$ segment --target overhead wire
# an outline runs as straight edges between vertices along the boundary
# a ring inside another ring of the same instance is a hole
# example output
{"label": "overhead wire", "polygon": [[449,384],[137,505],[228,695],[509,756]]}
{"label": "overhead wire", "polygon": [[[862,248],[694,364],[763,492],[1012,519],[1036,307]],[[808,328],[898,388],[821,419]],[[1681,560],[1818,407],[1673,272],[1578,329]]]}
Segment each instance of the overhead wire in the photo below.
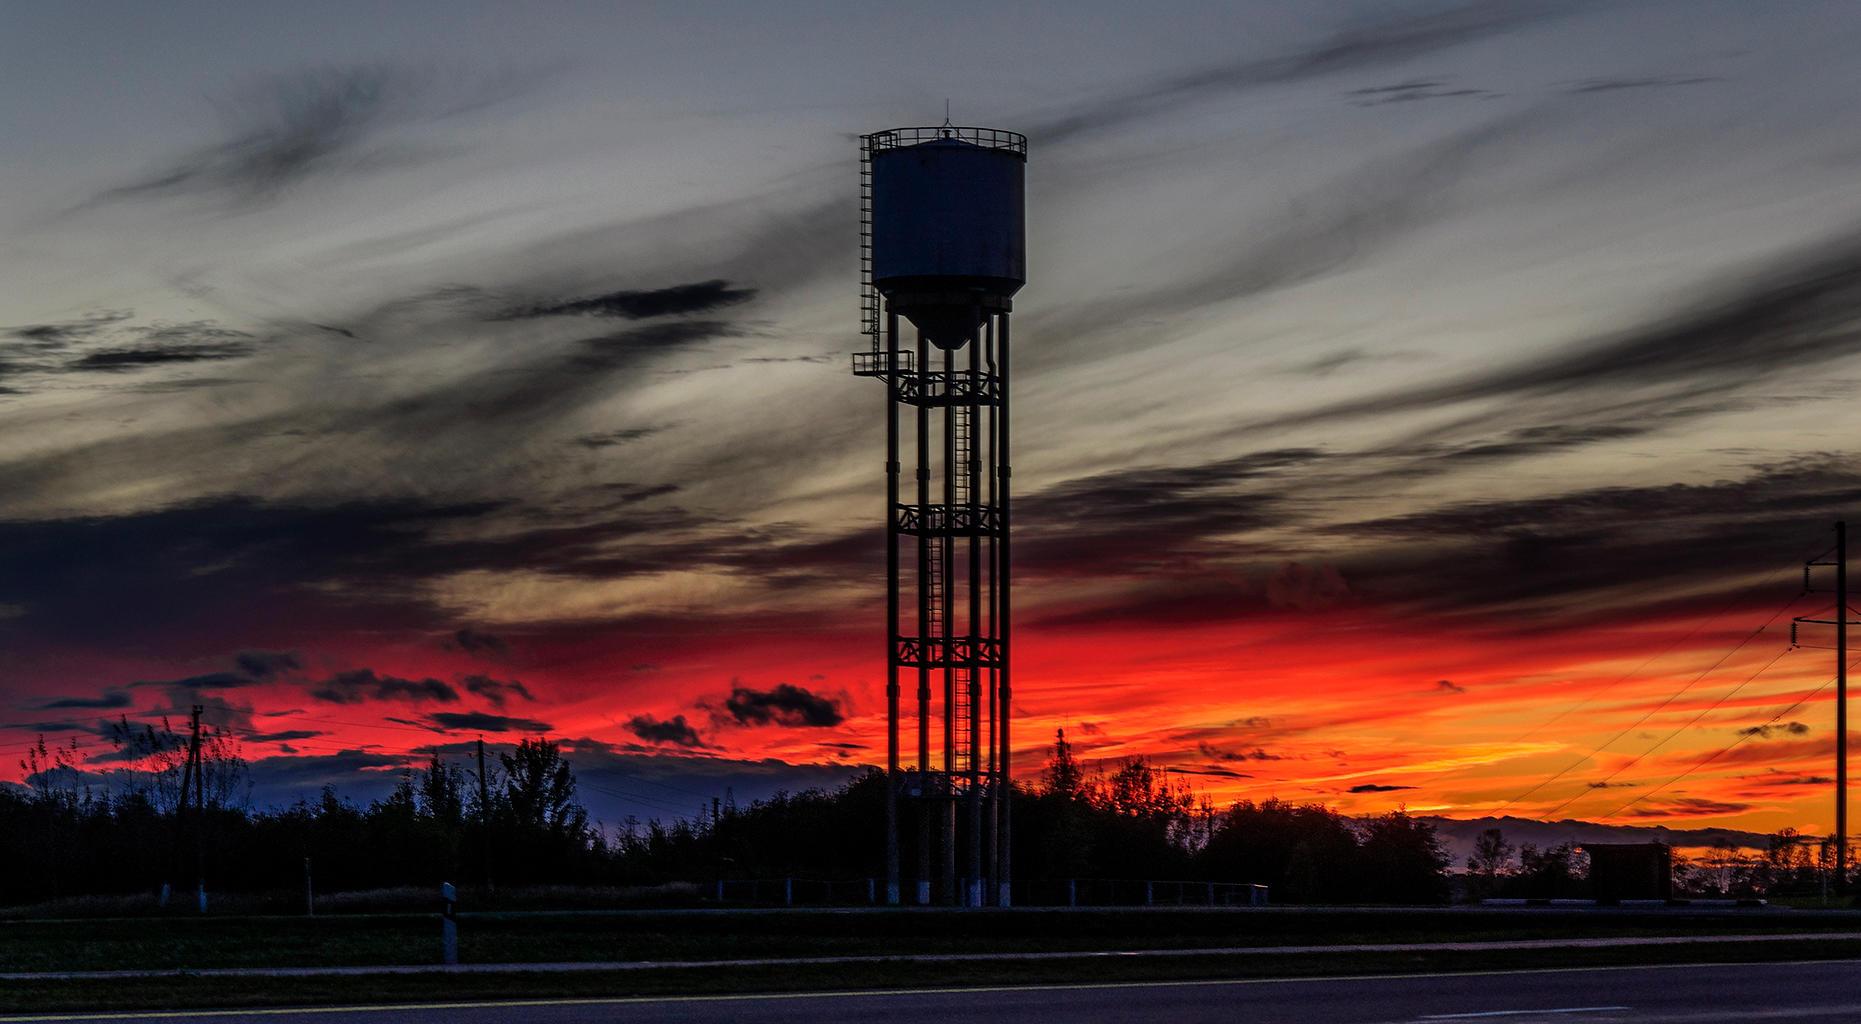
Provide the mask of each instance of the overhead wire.
{"label": "overhead wire", "polygon": [[[1551,717],[1537,723],[1513,739],[1508,746],[1514,746],[1569,716],[1618,686],[1637,676],[1651,664],[1670,653],[1737,606],[1742,596],[1766,586],[1787,570],[1797,567],[1805,560],[1799,559],[1780,566],[1753,584],[1738,589],[1712,613],[1695,623],[1693,627],[1641,662],[1628,672],[1595,690]],[[1466,765],[1435,777],[1431,785],[1465,774],[1479,765]],[[1517,802],[1522,796],[1500,806],[1501,811]],[[1793,601],[1804,595],[1800,592]]]}
{"label": "overhead wire", "polygon": [[[1575,712],[1621,683],[1637,675],[1656,660],[1671,652],[1737,606],[1744,593],[1758,590],[1766,586],[1787,570],[1801,566],[1806,559],[1796,559],[1777,568],[1751,585],[1739,589],[1706,618],[1698,622],[1684,634],[1645,660],[1625,675],[1586,696],[1573,705],[1522,734],[1520,740],[1528,737]],[[1799,599],[1806,590],[1791,600]]]}
{"label": "overhead wire", "polygon": [[1609,786],[1616,778],[1694,725],[1758,678],[1794,649],[1786,646],[1752,674],[1698,713],[1687,722],[1679,726],[1648,748],[1612,772],[1598,783],[1593,783],[1585,790],[1579,792],[1539,817],[1548,820],[1588,795]]}
{"label": "overhead wire", "polygon": [[[1734,740],[1665,782],[1635,797],[1603,816],[1613,817],[1690,776],[1755,736],[1762,735],[1764,728],[1774,724],[1835,684],[1836,680],[1832,678],[1779,711],[1761,725],[1741,732]],[[1861,663],[1861,659],[1850,664],[1850,670]]]}
{"label": "overhead wire", "polygon": [[1561,779],[1612,745],[1691,689],[1767,629],[1786,611],[1797,603],[1804,595],[1799,592],[1776,610],[1765,622],[1748,634],[1705,669],[1672,694],[1660,704],[1580,758],[1507,801],[1491,813],[1496,814],[1523,801],[1547,786]]}

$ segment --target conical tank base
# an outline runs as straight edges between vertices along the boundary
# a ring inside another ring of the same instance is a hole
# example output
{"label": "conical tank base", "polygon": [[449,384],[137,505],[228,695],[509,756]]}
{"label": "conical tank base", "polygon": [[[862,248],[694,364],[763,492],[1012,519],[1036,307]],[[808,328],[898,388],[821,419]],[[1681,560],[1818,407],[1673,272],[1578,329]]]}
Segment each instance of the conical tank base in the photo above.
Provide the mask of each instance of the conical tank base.
{"label": "conical tank base", "polygon": [[899,310],[925,337],[932,345],[945,350],[958,350],[977,336],[982,318],[973,307],[927,306]]}
{"label": "conical tank base", "polygon": [[887,282],[880,283],[890,309],[906,319],[920,331],[929,342],[941,349],[956,350],[978,337],[982,325],[990,315],[1011,310],[1010,296],[1019,283],[992,279],[962,279],[953,285],[943,281],[913,282],[917,287],[886,287]]}

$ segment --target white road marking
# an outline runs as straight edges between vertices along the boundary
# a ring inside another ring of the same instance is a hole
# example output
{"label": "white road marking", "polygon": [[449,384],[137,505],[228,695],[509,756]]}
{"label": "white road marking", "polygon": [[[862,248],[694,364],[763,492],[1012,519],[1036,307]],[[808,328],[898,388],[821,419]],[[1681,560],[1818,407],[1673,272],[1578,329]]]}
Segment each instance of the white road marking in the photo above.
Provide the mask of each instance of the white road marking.
{"label": "white road marking", "polygon": [[1426,1015],[1416,1018],[1420,1020],[1457,1020],[1545,1014],[1566,1014],[1628,1010],[1630,1007],[1622,1005],[1605,1006],[1504,1010]]}
{"label": "white road marking", "polygon": [[513,1000],[447,1001],[311,1007],[96,1013],[56,1013],[0,1017],[0,1024],[13,1024],[123,1020],[198,1019],[243,1016],[309,1016],[319,1014],[357,1014],[414,1011],[570,1006],[609,1006],[663,1003],[733,1002],[958,994],[1000,994],[1152,988],[1191,988],[1376,981],[1406,981],[1448,978],[1670,970],[1724,967],[1753,968],[1811,966],[1855,963],[1847,959],[1793,961],[1718,962],[1485,970],[1400,974],[1378,974],[1180,981],[1152,981],[917,988],[668,996],[596,997]]}

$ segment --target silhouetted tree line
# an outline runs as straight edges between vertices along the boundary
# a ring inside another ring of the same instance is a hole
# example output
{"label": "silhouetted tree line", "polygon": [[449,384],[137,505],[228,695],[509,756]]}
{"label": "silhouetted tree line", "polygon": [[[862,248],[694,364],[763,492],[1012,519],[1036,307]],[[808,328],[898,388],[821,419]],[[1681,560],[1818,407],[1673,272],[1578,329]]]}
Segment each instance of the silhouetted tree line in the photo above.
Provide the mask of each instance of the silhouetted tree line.
{"label": "silhouetted tree line", "polygon": [[1467,862],[1467,896],[1473,900],[1488,898],[1585,898],[1589,896],[1587,856],[1572,842],[1543,849],[1527,842],[1516,848],[1505,838],[1502,829],[1486,829],[1475,839],[1474,850]]}
{"label": "silhouetted tree line", "polygon": [[[1806,836],[1791,828],[1769,836],[1763,849],[1740,848],[1722,839],[1711,848],[1690,856],[1675,854],[1673,882],[1676,893],[1704,897],[1770,897],[1822,895],[1833,883],[1834,861],[1832,845],[1826,838]],[[1588,857],[1577,844],[1567,843],[1541,848],[1527,842],[1514,847],[1499,828],[1487,829],[1476,838],[1465,875],[1467,898],[1584,898],[1592,894],[1588,882]]]}
{"label": "silhouetted tree line", "polygon": [[[331,789],[282,809],[254,809],[246,805],[246,763],[225,733],[203,733],[196,788],[185,807],[179,801],[187,742],[169,730],[119,725],[118,767],[109,785],[85,784],[73,750],[37,746],[22,763],[29,787],[0,787],[0,899],[14,904],[77,895],[149,892],[168,882],[185,894],[200,871],[212,892],[300,889],[307,857],[321,892],[454,882],[508,886],[534,884],[643,885],[724,878],[865,878],[880,875],[885,775],[869,770],[836,790],[787,793],[691,819],[595,826],[576,798],[576,777],[555,743],[539,737],[484,761],[455,764],[433,754],[424,766],[402,773],[388,796],[360,806]],[[1429,903],[1447,899],[1447,858],[1432,826],[1399,812],[1356,820],[1317,805],[1241,802],[1221,809],[1142,757],[1124,760],[1108,770],[1086,770],[1061,733],[1040,781],[1013,789],[1017,881],[1080,879],[1175,879],[1269,883],[1276,901]]]}
{"label": "silhouetted tree line", "polygon": [[1109,771],[1088,772],[1076,759],[1062,731],[1058,736],[1041,786],[1022,794],[1015,813],[1020,864],[1036,878],[1166,878],[1268,884],[1276,902],[1351,902],[1438,903],[1448,899],[1447,856],[1433,827],[1400,811],[1356,820],[1317,804],[1240,801],[1220,810],[1184,783],[1143,758],[1128,758]]}
{"label": "silhouetted tree line", "polygon": [[[1722,840],[1709,849],[1689,857],[1675,857],[1675,889],[1698,895],[1741,897],[1764,896],[1810,896],[1822,894],[1833,883],[1835,860],[1831,842],[1824,837],[1806,836],[1791,828],[1769,836],[1765,847],[1759,851],[1740,848]],[[1847,871],[1852,878],[1855,870],[1852,857]]]}

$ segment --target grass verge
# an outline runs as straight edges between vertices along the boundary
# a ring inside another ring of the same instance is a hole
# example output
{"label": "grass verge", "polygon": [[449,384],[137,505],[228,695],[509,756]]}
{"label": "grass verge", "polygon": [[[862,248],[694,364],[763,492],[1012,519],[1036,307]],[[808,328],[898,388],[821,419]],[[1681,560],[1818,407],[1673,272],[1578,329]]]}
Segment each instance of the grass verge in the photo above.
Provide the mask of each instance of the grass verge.
{"label": "grass verge", "polygon": [[[980,912],[658,912],[461,915],[461,959],[478,963],[573,961],[677,960],[920,953],[1070,951],[1644,936],[1783,933],[1861,930],[1861,917],[1846,914],[1768,913],[1572,913],[1520,910],[1453,913],[1305,909],[1284,911],[1147,911],[1113,910]],[[300,967],[436,963],[440,925],[434,915],[354,915],[322,917],[189,917],[9,922],[0,927],[0,971],[167,970],[224,967]]]}
{"label": "grass verge", "polygon": [[[502,1001],[529,999],[659,997],[947,987],[914,965],[877,962],[868,965],[820,967],[801,966],[722,971],[674,967],[624,972],[264,979],[183,977],[113,981],[0,982],[0,1009],[8,1014],[351,1005],[386,1003]],[[1415,954],[1337,954],[1272,957],[1166,957],[1126,960],[1056,961],[978,964],[964,969],[965,986],[1129,983],[1264,978],[1318,978],[1343,975],[1404,974],[1692,963],[1745,963],[1827,959],[1861,959],[1861,942],[1807,939],[1789,942],[1619,949],[1505,950]]]}

